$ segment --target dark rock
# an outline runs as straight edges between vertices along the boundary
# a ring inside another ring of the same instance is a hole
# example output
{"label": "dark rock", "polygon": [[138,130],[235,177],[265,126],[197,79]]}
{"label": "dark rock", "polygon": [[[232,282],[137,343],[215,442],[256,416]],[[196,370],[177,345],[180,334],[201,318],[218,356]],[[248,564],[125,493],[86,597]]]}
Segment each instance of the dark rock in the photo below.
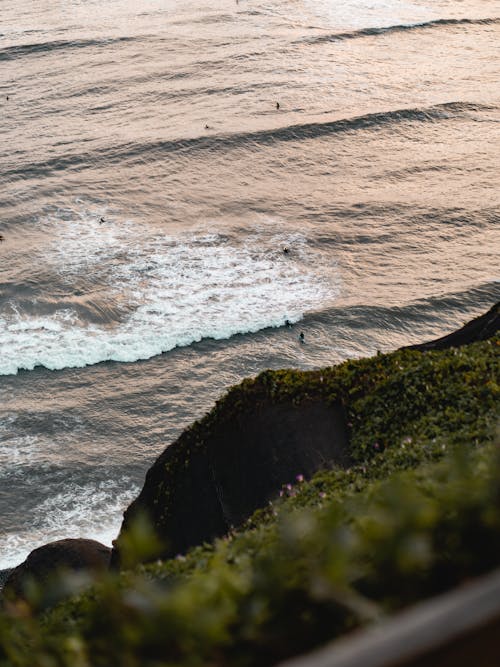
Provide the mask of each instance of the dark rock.
{"label": "dark rock", "polygon": [[12,571],[12,569],[3,569],[5,570],[0,570],[0,590],[2,589],[9,575]]}
{"label": "dark rock", "polygon": [[500,328],[500,302],[495,305],[486,313],[472,320],[456,331],[438,339],[428,342],[409,346],[402,349],[408,349],[424,351],[433,350],[443,350],[452,347],[458,347],[475,342],[486,340],[496,334]]}
{"label": "dark rock", "polygon": [[320,469],[349,464],[347,431],[343,407],[338,403],[332,406],[321,400],[309,401],[296,406],[292,403],[274,403],[265,395],[260,402],[251,399],[233,411],[225,405],[217,415],[217,406],[210,414],[215,414],[211,426],[201,433],[197,427],[187,431],[173,444],[165,450],[149,470],[141,493],[125,512],[123,525],[112,554],[112,566],[119,566],[122,541],[132,520],[139,515],[145,515],[164,544],[163,557],[171,557],[191,547],[225,534],[233,527],[238,526],[258,508],[266,506],[269,500],[277,496],[282,485],[293,481],[300,474],[307,478]]}
{"label": "dark rock", "polygon": [[29,579],[41,586],[45,584],[60,571],[77,571],[81,570],[100,571],[109,568],[111,549],[96,541],[87,539],[64,539],[47,544],[32,551],[24,562],[10,572],[6,580],[3,593],[7,597],[14,597],[23,596],[24,584]]}
{"label": "dark rock", "polygon": [[[121,532],[114,544],[111,560],[113,568],[121,565],[132,522],[145,517],[164,546],[159,556],[168,558],[222,535],[241,524],[257,509],[265,506],[279,491],[283,484],[292,482],[298,474],[308,478],[321,469],[349,465],[348,436],[344,410],[340,402],[331,405],[320,392],[313,398],[306,388],[299,401],[274,400],[277,385],[272,371],[236,386],[201,422],[197,422],[183,433],[177,441],[165,450],[149,470],[141,493],[125,512]],[[472,321],[459,330],[435,341],[413,346],[417,350],[440,350],[490,338],[499,329],[500,303],[485,314]],[[283,389],[286,379],[278,382]],[[293,396],[285,392],[279,396]]]}

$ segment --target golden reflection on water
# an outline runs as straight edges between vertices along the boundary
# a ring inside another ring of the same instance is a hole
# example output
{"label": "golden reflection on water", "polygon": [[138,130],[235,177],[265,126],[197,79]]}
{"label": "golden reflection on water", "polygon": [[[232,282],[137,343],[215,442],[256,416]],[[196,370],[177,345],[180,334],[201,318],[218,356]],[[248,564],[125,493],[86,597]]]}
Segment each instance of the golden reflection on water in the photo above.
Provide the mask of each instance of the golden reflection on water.
{"label": "golden reflection on water", "polygon": [[[6,238],[0,245],[0,373],[40,363],[60,369],[75,361],[75,347],[84,368],[0,375],[0,482],[12,491],[0,498],[0,511],[15,558],[37,536],[61,537],[88,529],[93,516],[109,534],[119,525],[121,509],[153,458],[193,419],[202,415],[224,388],[267,367],[313,368],[445,333],[486,308],[498,293],[498,120],[498,3],[491,1],[314,0],[110,1],[3,0],[0,53],[0,233]],[[160,356],[163,342],[184,317],[193,336],[177,340],[182,346]],[[229,315],[223,308],[230,298],[241,310],[240,327],[227,332]],[[284,304],[301,320],[308,344],[297,344],[298,327],[280,327],[290,316]],[[132,363],[96,362],[123,358],[124,347]]]}

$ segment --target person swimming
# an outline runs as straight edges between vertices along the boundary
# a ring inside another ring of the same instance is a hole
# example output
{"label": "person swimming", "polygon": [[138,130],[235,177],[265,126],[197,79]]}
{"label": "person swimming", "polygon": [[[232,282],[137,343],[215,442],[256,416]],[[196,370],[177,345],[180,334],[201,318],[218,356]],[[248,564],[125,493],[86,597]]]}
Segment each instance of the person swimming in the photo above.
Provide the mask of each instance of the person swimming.
{"label": "person swimming", "polygon": [[285,246],[283,249],[283,253],[285,254],[289,254],[289,248]]}
{"label": "person swimming", "polygon": [[300,332],[298,339],[299,338],[299,343],[305,343],[305,336],[303,332]]}
{"label": "person swimming", "polygon": [[285,321],[285,325],[287,328],[291,328],[292,326],[292,324],[289,319],[286,319]]}
{"label": "person swimming", "polygon": [[101,217],[100,220],[100,224],[103,224],[105,222],[105,218],[103,217]]}
{"label": "person swimming", "polygon": [[280,103],[278,102],[276,102],[276,109],[279,110],[280,108]]}

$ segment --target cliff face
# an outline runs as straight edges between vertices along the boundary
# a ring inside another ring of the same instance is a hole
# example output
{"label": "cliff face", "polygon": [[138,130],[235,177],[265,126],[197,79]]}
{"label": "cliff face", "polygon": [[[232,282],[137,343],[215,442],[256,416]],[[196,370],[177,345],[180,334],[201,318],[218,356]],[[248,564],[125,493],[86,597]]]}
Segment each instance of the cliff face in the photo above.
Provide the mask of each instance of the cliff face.
{"label": "cliff face", "polygon": [[[429,435],[453,433],[463,416],[463,410],[472,409],[479,390],[495,372],[488,370],[484,378],[471,374],[468,356],[450,348],[486,339],[498,332],[500,304],[456,332],[436,341],[368,359],[347,362],[337,367],[312,372],[288,371],[268,371],[231,389],[206,417],[186,430],[177,441],[165,450],[148,472],[142,492],[125,512],[123,524],[112,554],[112,566],[119,567],[130,526],[135,518],[146,517],[164,546],[159,556],[171,557],[228,532],[277,495],[281,487],[302,474],[306,480],[317,471],[367,460],[400,439],[419,431]],[[495,355],[492,347],[491,365]]]}
{"label": "cliff face", "polygon": [[[99,545],[68,540],[41,548],[27,558],[28,576],[38,579],[43,591],[25,587],[26,598],[0,604],[0,663],[25,667],[42,664],[73,667],[77,664],[159,666],[167,663],[187,667],[198,664],[266,667],[334,639],[416,602],[459,586],[500,565],[499,467],[497,430],[500,411],[500,336],[488,340],[437,351],[402,350],[311,372],[286,370],[266,372],[231,389],[200,422],[193,424],[158,460],[149,472],[142,494],[127,511],[114,559],[131,554],[148,532],[133,529],[131,521],[146,512],[158,536],[172,540],[164,552],[175,553],[227,529],[278,492],[281,484],[291,482],[281,498],[227,538],[188,552],[185,558],[160,561],[121,575],[97,573],[92,588],[61,602],[61,598],[84,576],[70,577],[67,582],[51,579],[58,564],[66,569],[93,568],[95,554],[104,568],[108,558]],[[302,481],[318,466],[324,469],[309,481]]]}
{"label": "cliff face", "polygon": [[[289,402],[273,403],[263,381],[259,400],[256,404],[227,400],[225,410],[217,411],[201,440],[197,428],[184,434],[162,454],[148,472],[142,492],[125,513],[122,531],[126,531],[131,520],[139,513],[146,514],[165,545],[162,555],[166,557],[185,552],[188,548],[226,533],[234,526],[238,526],[258,508],[265,506],[284,484],[295,480],[298,475],[308,478],[318,470],[349,463],[347,430],[344,411],[340,402],[330,405],[323,400],[310,400],[299,406]],[[112,563],[119,564],[120,537],[114,550]],[[228,420],[227,410],[234,416]]]}
{"label": "cliff face", "polygon": [[12,567],[8,569],[0,570],[0,590],[2,589],[7,579],[12,571]]}

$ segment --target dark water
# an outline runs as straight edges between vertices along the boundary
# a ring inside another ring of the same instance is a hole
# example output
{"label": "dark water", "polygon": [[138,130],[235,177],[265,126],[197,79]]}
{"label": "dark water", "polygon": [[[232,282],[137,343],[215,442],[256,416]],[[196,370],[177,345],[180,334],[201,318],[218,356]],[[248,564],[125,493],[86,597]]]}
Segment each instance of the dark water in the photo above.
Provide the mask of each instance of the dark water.
{"label": "dark water", "polygon": [[[2,0],[0,20],[0,292],[0,568],[17,563],[33,548],[54,538],[84,536],[110,541],[117,531],[123,509],[137,493],[149,464],[186,425],[205,412],[226,387],[267,367],[316,367],[442,335],[498,301],[500,92],[499,73],[500,2],[489,0],[275,0],[212,0],[206,3],[187,0]],[[296,341],[302,329],[307,344]]]}

